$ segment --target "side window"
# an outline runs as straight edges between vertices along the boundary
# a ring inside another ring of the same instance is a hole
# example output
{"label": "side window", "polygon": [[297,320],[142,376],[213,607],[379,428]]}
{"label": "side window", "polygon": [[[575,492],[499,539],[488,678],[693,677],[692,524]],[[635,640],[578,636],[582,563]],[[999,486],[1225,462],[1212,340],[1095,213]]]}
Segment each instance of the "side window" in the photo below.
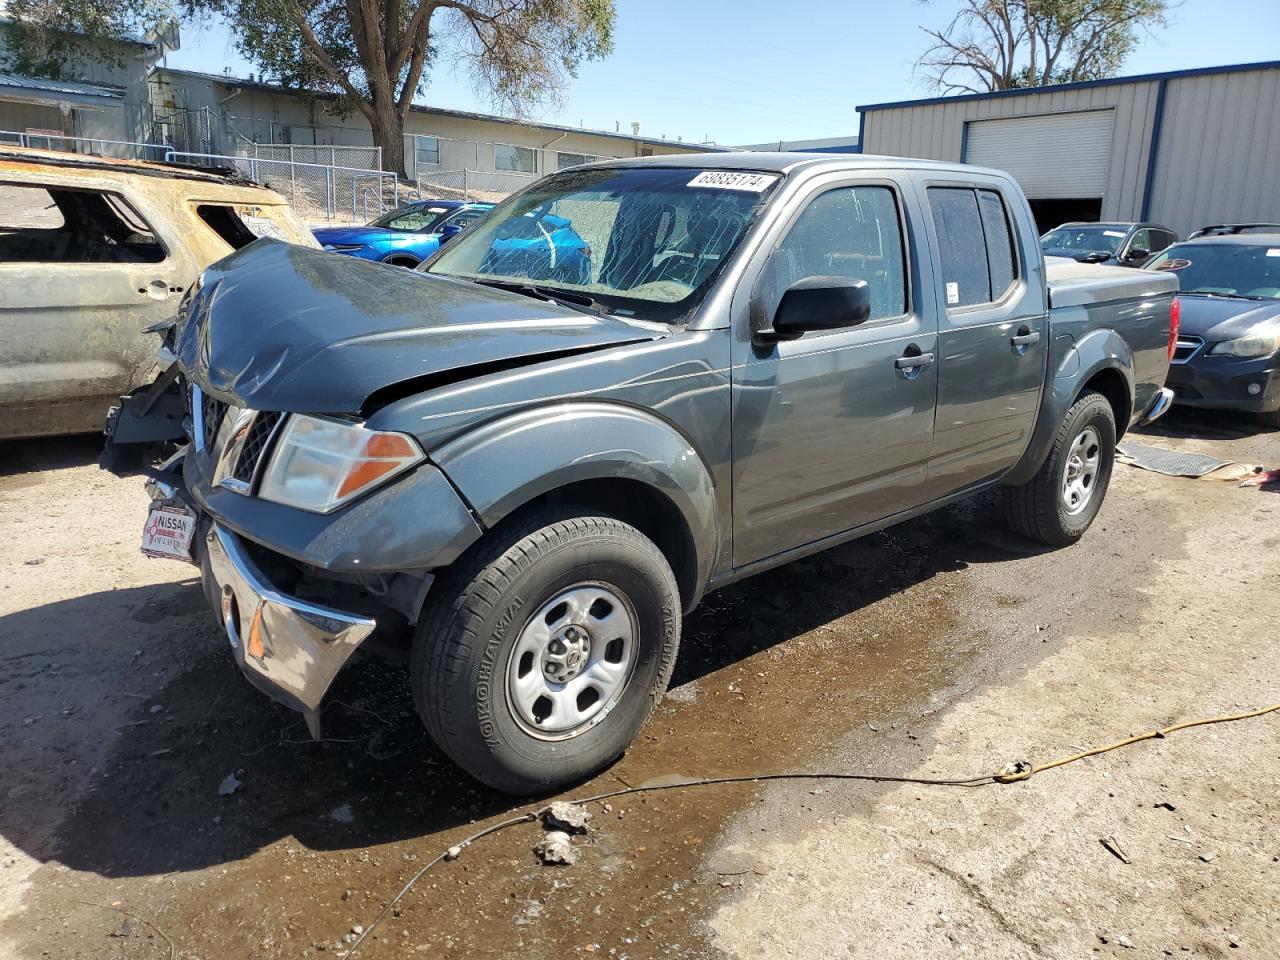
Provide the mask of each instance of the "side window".
{"label": "side window", "polygon": [[1000,193],[990,190],[978,190],[978,197],[988,255],[992,300],[999,300],[1012,285],[1017,277],[1017,261],[1012,232],[1006,207]]}
{"label": "side window", "polygon": [[985,304],[1000,300],[1017,278],[1017,262],[1010,223],[1004,203],[999,193],[992,190],[932,187],[927,192],[938,238],[946,307],[951,308]]}
{"label": "side window", "polygon": [[770,318],[787,287],[810,276],[834,276],[866,280],[871,292],[871,321],[904,314],[907,302],[903,245],[897,199],[891,189],[881,186],[863,186],[832,189],[811,201],[773,253],[762,279],[760,300]]}
{"label": "side window", "polygon": [[1128,247],[1128,255],[1133,257],[1134,251],[1141,250],[1145,250],[1149,252],[1157,252],[1160,248],[1157,242],[1155,232],[1148,229],[1142,229],[1135,232],[1134,236]]}
{"label": "side window", "polygon": [[164,250],[145,221],[118,195],[101,191],[70,189],[59,186],[0,185],[0,262],[139,263],[162,262],[165,258]]}
{"label": "side window", "polygon": [[945,302],[948,307],[960,307],[991,302],[990,274],[984,234],[975,191],[961,188],[928,188],[928,196],[940,248],[941,271],[945,294]]}
{"label": "side window", "polygon": [[536,173],[536,153],[532,148],[528,148],[505,144],[494,144],[494,154],[495,170],[528,173]]}

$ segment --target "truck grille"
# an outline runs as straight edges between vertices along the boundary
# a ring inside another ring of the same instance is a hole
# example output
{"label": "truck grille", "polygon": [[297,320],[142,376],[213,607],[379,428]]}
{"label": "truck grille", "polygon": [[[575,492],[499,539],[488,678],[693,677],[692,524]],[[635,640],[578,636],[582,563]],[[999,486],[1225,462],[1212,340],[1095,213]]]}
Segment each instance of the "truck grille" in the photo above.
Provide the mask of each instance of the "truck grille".
{"label": "truck grille", "polygon": [[259,466],[282,417],[279,412],[258,412],[255,417],[243,444],[232,475],[238,480],[247,485],[252,484]]}
{"label": "truck grille", "polygon": [[191,408],[194,415],[193,431],[196,450],[203,455],[213,483],[240,493],[248,494],[269,450],[272,441],[284,418],[282,413],[270,411],[256,411],[239,407],[214,398],[193,385],[191,389]]}
{"label": "truck grille", "polygon": [[[202,442],[204,450],[212,448],[220,426],[228,408],[228,404],[216,398],[199,391],[199,388],[193,388],[193,392],[199,392],[200,405],[202,416]],[[196,405],[193,399],[193,410]]]}

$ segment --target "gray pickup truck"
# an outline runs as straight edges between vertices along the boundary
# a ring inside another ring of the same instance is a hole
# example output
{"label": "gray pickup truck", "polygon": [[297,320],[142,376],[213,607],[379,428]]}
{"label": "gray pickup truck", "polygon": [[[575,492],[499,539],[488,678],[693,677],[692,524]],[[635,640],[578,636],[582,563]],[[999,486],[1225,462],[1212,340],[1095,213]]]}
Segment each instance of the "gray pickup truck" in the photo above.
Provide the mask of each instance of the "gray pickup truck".
{"label": "gray pickup truck", "polygon": [[[467,772],[502,791],[534,793],[586,777],[623,754],[664,692],[676,656],[682,617],[709,590],[1000,485],[1014,531],[1050,545],[1072,544],[1092,523],[1107,489],[1118,434],[1164,411],[1177,278],[1162,273],[1044,262],[1026,199],[1007,174],[965,166],[878,157],[722,153],[599,163],[550,175],[502,204],[414,272],[263,240],[210,267],[186,298],[163,350],[177,359],[155,386],[126,398],[109,423],[116,441],[186,443],[151,473],[144,551],[194,561],[244,675],[264,692],[302,711],[317,734],[321,702],[336,673],[360,646],[408,648],[416,705],[432,737]],[[567,266],[555,234],[566,220],[585,245]]]}

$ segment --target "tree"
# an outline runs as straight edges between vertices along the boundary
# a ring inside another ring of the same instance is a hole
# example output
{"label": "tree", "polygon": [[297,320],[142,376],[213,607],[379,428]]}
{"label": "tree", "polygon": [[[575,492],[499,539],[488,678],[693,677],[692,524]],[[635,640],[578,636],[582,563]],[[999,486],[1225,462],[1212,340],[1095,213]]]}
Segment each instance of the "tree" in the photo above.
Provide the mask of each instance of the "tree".
{"label": "tree", "polygon": [[[227,23],[241,53],[286,87],[336,97],[338,109],[359,110],[369,122],[385,168],[404,172],[403,126],[415,96],[425,87],[427,71],[445,60],[470,71],[474,84],[507,111],[521,115],[531,106],[553,100],[581,62],[609,54],[615,17],[613,0],[174,0],[183,19],[217,16]],[[59,44],[99,45],[158,15],[165,0],[10,0],[9,15],[34,49],[47,51],[14,66],[47,75],[58,68]]]}
{"label": "tree", "polygon": [[942,30],[923,28],[932,41],[920,60],[917,71],[927,84],[942,93],[977,93],[1103,78],[1115,75],[1136,44],[1139,31],[1167,25],[1172,0],[963,0],[963,6]]}

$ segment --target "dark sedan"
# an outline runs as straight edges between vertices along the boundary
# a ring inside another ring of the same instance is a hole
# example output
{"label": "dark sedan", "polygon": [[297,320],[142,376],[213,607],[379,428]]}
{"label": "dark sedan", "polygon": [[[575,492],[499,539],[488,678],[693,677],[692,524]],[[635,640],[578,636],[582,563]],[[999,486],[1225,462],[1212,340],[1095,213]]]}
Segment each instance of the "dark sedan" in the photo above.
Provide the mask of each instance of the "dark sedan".
{"label": "dark sedan", "polygon": [[1041,246],[1045,255],[1070,258],[1082,262],[1141,267],[1152,254],[1162,251],[1177,240],[1177,234],[1169,228],[1158,224],[1123,222],[1091,223],[1074,222],[1064,224],[1049,231],[1041,237]]}
{"label": "dark sedan", "polygon": [[1280,233],[1211,236],[1174,245],[1153,260],[1147,268],[1174,272],[1180,280],[1181,327],[1167,381],[1178,403],[1192,406],[1253,412],[1268,426],[1280,427]]}

